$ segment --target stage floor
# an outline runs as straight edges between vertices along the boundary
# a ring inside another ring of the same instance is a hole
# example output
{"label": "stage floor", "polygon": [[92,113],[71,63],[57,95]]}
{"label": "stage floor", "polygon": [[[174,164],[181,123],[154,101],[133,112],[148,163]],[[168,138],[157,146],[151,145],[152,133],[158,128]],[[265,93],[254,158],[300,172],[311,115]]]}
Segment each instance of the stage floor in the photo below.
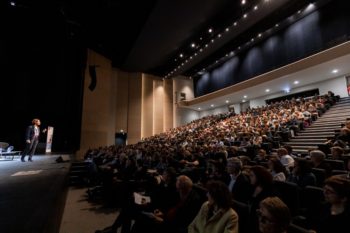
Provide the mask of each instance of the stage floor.
{"label": "stage floor", "polygon": [[24,232],[27,233],[47,233],[58,232],[63,210],[68,187],[67,182],[70,167],[71,163],[57,163],[56,160],[61,154],[39,155],[33,156],[34,162],[21,162],[20,157],[16,156],[14,160],[0,160],[0,233],[7,233]]}

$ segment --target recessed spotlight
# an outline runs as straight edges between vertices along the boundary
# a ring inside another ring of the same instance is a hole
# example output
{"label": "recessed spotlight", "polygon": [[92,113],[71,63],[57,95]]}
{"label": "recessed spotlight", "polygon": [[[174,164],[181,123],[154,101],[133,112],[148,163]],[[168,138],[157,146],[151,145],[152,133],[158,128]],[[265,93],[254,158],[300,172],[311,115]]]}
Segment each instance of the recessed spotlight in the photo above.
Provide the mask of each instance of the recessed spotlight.
{"label": "recessed spotlight", "polygon": [[275,27],[279,27],[279,24],[275,24]]}
{"label": "recessed spotlight", "polygon": [[211,39],[211,42],[214,43],[214,39]]}
{"label": "recessed spotlight", "polygon": [[332,73],[338,73],[339,70],[338,69],[334,69],[333,68]]}
{"label": "recessed spotlight", "polygon": [[247,101],[245,100],[244,98],[242,101],[243,103]]}
{"label": "recessed spotlight", "polygon": [[10,4],[12,6],[16,6],[16,3],[13,1],[11,1]]}
{"label": "recessed spotlight", "polygon": [[237,22],[233,22],[235,23],[232,25],[237,26]]}
{"label": "recessed spotlight", "polygon": [[180,57],[182,58],[183,56],[182,52],[179,56]]}
{"label": "recessed spotlight", "polygon": [[191,46],[193,49],[195,47],[195,43],[192,43]]}
{"label": "recessed spotlight", "polygon": [[245,14],[244,13],[243,18],[247,18],[247,14]]}
{"label": "recessed spotlight", "polygon": [[225,31],[228,32],[229,30],[229,28],[226,28]]}
{"label": "recessed spotlight", "polygon": [[300,10],[296,13],[300,14],[301,12],[301,10]]}
{"label": "recessed spotlight", "polygon": [[208,47],[208,44],[205,44],[205,47]]}
{"label": "recessed spotlight", "polygon": [[218,34],[219,39],[221,36],[221,34]]}
{"label": "recessed spotlight", "polygon": [[241,3],[243,6],[246,2],[246,0],[242,0]]}
{"label": "recessed spotlight", "polygon": [[200,106],[199,108],[198,106],[198,110],[201,110]]}
{"label": "recessed spotlight", "polygon": [[299,81],[295,80],[297,81],[294,81],[294,84],[299,84]]}
{"label": "recessed spotlight", "polygon": [[213,31],[213,29],[211,28],[207,30],[209,31],[207,32],[212,33]]}
{"label": "recessed spotlight", "polygon": [[266,89],[265,92],[270,92],[270,89]]}
{"label": "recessed spotlight", "polygon": [[229,100],[224,101],[227,103],[229,103]]}
{"label": "recessed spotlight", "polygon": [[261,37],[263,35],[260,33],[259,32],[258,37]]}
{"label": "recessed spotlight", "polygon": [[247,98],[247,95],[244,95],[243,98]]}
{"label": "recessed spotlight", "polygon": [[255,7],[254,5],[254,10],[257,10],[258,8],[257,4]]}
{"label": "recessed spotlight", "polygon": [[214,104],[209,105],[212,107],[214,107]]}

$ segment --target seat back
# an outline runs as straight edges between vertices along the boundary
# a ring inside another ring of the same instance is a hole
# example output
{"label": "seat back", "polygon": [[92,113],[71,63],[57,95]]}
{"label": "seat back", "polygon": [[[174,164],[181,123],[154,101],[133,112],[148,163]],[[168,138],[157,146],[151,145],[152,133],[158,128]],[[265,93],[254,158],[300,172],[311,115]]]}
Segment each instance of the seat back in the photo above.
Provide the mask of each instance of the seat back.
{"label": "seat back", "polygon": [[324,161],[330,164],[333,170],[344,170],[345,168],[344,161],[342,160],[326,159]]}
{"label": "seat back", "polygon": [[318,187],[322,187],[324,183],[326,177],[326,173],[325,169],[317,168],[312,168],[311,171],[315,176],[316,178],[316,184]]}
{"label": "seat back", "polygon": [[300,199],[300,189],[297,184],[290,182],[274,181],[273,186],[277,196],[281,198],[281,199],[289,208],[292,215],[293,216],[297,215],[299,211]]}
{"label": "seat back", "polygon": [[249,233],[250,225],[250,210],[248,204],[243,203],[235,200],[233,200],[232,207],[235,210],[239,217],[239,232],[242,233]]}

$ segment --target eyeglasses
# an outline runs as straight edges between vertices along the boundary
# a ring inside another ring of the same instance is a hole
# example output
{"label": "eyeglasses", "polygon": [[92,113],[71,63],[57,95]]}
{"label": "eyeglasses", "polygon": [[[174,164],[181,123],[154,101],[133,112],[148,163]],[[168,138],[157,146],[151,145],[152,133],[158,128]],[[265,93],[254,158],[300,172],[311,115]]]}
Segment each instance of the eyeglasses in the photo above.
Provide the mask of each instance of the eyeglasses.
{"label": "eyeglasses", "polygon": [[275,221],[262,214],[262,211],[259,209],[256,210],[256,211],[259,221],[260,222],[264,224],[274,224],[275,222]]}

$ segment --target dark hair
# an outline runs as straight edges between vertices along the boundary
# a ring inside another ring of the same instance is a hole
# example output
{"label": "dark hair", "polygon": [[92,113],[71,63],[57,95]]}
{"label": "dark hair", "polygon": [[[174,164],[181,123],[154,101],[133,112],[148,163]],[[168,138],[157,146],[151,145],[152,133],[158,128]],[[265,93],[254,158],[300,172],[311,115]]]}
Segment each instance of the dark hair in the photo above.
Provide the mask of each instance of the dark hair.
{"label": "dark hair", "polygon": [[207,189],[211,197],[220,209],[221,208],[226,209],[230,208],[232,200],[230,191],[229,190],[226,184],[220,181],[209,181],[206,186]]}
{"label": "dark hair", "polygon": [[274,223],[275,221],[277,228],[281,229],[281,232],[286,230],[288,227],[290,223],[291,217],[290,211],[286,204],[279,198],[277,197],[268,197],[266,198],[260,202],[260,208],[265,208],[274,219]]}
{"label": "dark hair", "polygon": [[287,171],[285,167],[281,162],[280,160],[275,157],[271,157],[269,160],[272,162],[274,171],[277,173],[283,172],[287,177]]}
{"label": "dark hair", "polygon": [[329,186],[332,187],[339,197],[349,199],[347,200],[349,203],[350,199],[350,181],[342,177],[338,176],[332,176],[327,179],[326,179],[324,183]]}
{"label": "dark hair", "polygon": [[252,172],[255,174],[256,178],[256,184],[254,185],[259,185],[263,187],[269,187],[271,186],[273,182],[273,178],[271,173],[264,167],[263,166],[257,165],[258,166],[253,166],[250,168],[251,172]]}
{"label": "dark hair", "polygon": [[295,160],[296,164],[295,162],[295,168],[293,169],[297,169],[297,175],[303,175],[307,174],[311,172],[312,165],[311,161],[308,160],[304,158],[299,158]]}

